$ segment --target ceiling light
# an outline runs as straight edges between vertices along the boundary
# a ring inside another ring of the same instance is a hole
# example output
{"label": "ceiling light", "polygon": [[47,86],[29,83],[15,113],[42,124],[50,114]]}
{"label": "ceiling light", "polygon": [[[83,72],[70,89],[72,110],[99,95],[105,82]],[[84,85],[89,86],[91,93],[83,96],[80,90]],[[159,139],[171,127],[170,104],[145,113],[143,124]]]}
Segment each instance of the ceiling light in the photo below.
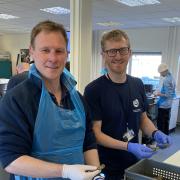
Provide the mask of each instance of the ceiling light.
{"label": "ceiling light", "polygon": [[12,19],[19,18],[19,17],[11,15],[5,14],[0,14],[0,19]]}
{"label": "ceiling light", "polygon": [[164,21],[171,22],[171,23],[180,22],[180,17],[174,17],[172,18],[162,18]]}
{"label": "ceiling light", "polygon": [[70,12],[70,10],[65,8],[59,7],[50,7],[52,8],[47,8],[41,9],[39,10],[43,11],[54,14],[63,15],[71,13]]}
{"label": "ceiling light", "polygon": [[[120,23],[116,22],[108,21],[110,22],[103,22],[95,23],[101,26],[116,26],[120,25]],[[122,25],[123,24],[121,24],[121,25]]]}
{"label": "ceiling light", "polygon": [[157,0],[114,0],[116,1],[124,4],[131,7],[137,6],[150,5],[155,4],[159,4],[161,3]]}

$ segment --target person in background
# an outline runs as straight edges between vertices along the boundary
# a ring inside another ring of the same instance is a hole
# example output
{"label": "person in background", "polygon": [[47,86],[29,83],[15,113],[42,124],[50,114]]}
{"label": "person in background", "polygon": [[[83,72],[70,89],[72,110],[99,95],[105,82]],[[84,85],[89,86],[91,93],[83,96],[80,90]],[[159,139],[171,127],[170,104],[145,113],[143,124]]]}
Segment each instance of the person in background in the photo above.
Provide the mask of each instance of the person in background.
{"label": "person in background", "polygon": [[70,71],[70,61],[67,61],[65,66],[68,71]]}
{"label": "person in background", "polygon": [[143,82],[138,78],[126,74],[127,65],[131,55],[131,48],[129,39],[126,33],[120,30],[113,30],[104,34],[101,41],[102,56],[107,68],[107,73],[103,75],[86,86],[84,93],[84,96],[88,103],[94,120],[93,127],[97,141],[99,145],[98,148],[100,160],[101,163],[105,164],[104,173],[106,177],[105,180],[120,180],[124,174],[124,170],[135,163],[140,159],[145,158],[149,158],[155,153],[152,149],[139,143],[138,142],[138,134],[140,129],[145,134],[153,138],[157,142],[159,146],[170,142],[169,137],[157,129],[147,116],[146,111],[146,97]]}
{"label": "person in background", "polygon": [[31,61],[30,60],[30,55],[27,55],[20,64],[19,63],[16,67],[17,74],[24,72],[29,70]]}
{"label": "person in background", "polygon": [[87,106],[83,98],[75,88],[76,83],[72,76],[68,71],[64,69],[67,58],[67,39],[66,32],[63,26],[57,23],[48,20],[39,23],[33,28],[31,33],[30,54],[34,62],[29,71],[29,77],[17,86],[8,91],[0,103],[0,163],[6,171],[12,174],[12,178],[16,180],[45,180],[52,178],[59,180],[63,179],[80,180],[90,180],[101,171],[96,169],[99,164],[98,153],[97,153],[95,136],[92,130],[92,125]]}
{"label": "person in background", "polygon": [[103,67],[102,68],[100,72],[100,75],[104,75],[104,74],[108,73],[108,71],[106,67],[105,66]]}
{"label": "person in background", "polygon": [[19,74],[23,72],[28,71],[30,67],[30,64],[27,62],[22,62],[21,64],[17,65],[16,69],[17,73],[18,74]]}
{"label": "person in background", "polygon": [[7,85],[7,90],[8,90],[14,87],[23,81],[28,78],[28,74],[30,66],[31,63],[32,65],[33,61],[30,61],[30,57],[29,55],[22,61],[24,62],[22,62],[16,66],[16,70],[17,74],[11,77]]}
{"label": "person in background", "polygon": [[168,69],[168,66],[165,64],[163,63],[158,66],[158,71],[162,77],[163,77],[162,82],[161,90],[156,92],[155,96],[159,96],[159,99],[157,103],[158,107],[158,111],[157,124],[158,129],[162,131],[163,132],[168,135],[169,133],[169,124],[171,108],[173,99],[175,96],[175,81]]}
{"label": "person in background", "polygon": [[30,64],[34,63],[32,62],[24,62],[20,64],[16,67],[17,73],[17,74],[11,77],[7,85],[7,91],[14,87],[25,80],[26,79],[28,78],[29,68],[30,68]]}

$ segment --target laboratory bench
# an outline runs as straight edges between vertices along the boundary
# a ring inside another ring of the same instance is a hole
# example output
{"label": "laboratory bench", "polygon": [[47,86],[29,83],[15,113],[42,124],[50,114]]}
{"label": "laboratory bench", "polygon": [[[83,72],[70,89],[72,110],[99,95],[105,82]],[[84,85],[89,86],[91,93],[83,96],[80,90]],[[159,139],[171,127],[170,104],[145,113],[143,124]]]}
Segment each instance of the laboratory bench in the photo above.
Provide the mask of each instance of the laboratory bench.
{"label": "laboratory bench", "polygon": [[[169,123],[169,128],[170,132],[175,130],[177,122],[180,117],[178,117],[178,113],[180,116],[180,114],[179,110],[180,112],[179,104],[180,96],[178,95],[173,99],[171,111],[171,115]],[[147,113],[148,116],[152,121],[156,126],[156,122],[158,113],[157,103],[156,105],[157,99],[155,97],[151,96],[147,97],[148,104],[148,108]]]}

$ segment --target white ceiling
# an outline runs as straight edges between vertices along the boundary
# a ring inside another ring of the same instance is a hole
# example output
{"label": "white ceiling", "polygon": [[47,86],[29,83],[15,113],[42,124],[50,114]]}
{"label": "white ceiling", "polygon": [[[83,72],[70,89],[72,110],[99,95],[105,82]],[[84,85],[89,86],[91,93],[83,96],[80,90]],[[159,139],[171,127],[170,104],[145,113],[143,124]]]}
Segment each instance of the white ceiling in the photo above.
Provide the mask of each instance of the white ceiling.
{"label": "white ceiling", "polygon": [[[109,21],[118,22],[123,25],[108,28],[120,28],[124,29],[131,28],[152,27],[169,26],[180,26],[180,22],[176,23],[169,23],[162,20],[162,18],[180,17],[180,0],[159,0],[161,3],[157,5],[152,5],[136,7],[130,7],[119,3],[114,0],[92,0],[93,10],[92,16],[93,24],[93,29],[109,29],[106,27],[100,26],[95,23]],[[70,0],[0,0],[0,13],[8,14],[21,17],[17,19],[6,20],[0,19],[0,34],[9,33],[24,33],[29,32],[36,23],[43,20],[50,19],[58,22],[64,24],[65,27],[69,28],[70,15],[55,15],[40,11],[40,9],[55,6],[59,6],[70,9]]]}

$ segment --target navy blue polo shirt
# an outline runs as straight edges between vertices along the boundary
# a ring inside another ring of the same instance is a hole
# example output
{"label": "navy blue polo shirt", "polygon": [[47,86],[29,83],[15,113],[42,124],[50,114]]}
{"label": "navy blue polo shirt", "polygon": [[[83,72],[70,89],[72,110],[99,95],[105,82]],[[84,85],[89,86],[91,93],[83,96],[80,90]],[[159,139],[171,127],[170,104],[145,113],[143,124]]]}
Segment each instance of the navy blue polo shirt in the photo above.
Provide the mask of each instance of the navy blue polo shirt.
{"label": "navy blue polo shirt", "polygon": [[[123,140],[122,138],[125,132],[127,132],[127,128],[132,129],[135,133],[135,137],[130,142],[138,142],[138,134],[140,126],[140,118],[142,113],[146,111],[146,107],[147,103],[143,84],[141,80],[137,78],[127,75],[127,80],[123,83],[114,83],[104,75],[90,83],[85,89],[84,96],[87,101],[91,111],[94,121],[100,120],[102,121],[102,125],[101,129],[103,133],[118,140]],[[123,174],[125,169],[137,161],[136,157],[133,154],[123,150],[117,150],[98,145],[98,149],[101,163],[105,163],[106,169],[113,173],[119,173]]]}

